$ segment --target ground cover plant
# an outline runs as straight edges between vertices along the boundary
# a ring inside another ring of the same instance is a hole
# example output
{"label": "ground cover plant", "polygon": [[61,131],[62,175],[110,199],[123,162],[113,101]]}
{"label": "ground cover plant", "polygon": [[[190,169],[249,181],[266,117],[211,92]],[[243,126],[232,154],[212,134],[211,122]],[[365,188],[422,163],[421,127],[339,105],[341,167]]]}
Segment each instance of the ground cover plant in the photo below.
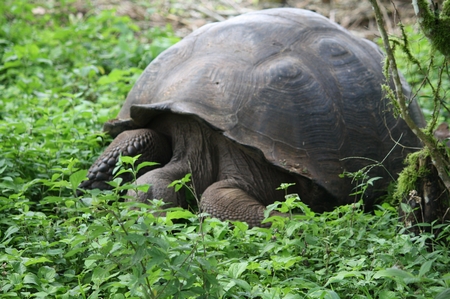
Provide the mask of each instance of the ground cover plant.
{"label": "ground cover plant", "polygon": [[[110,138],[101,133],[102,123],[116,114],[129,90],[145,66],[164,49],[178,41],[169,28],[142,30],[128,17],[118,17],[112,10],[78,16],[68,1],[53,6],[22,1],[7,0],[0,3],[0,57],[0,294],[2,298],[448,298],[450,291],[450,259],[448,247],[448,227],[434,225],[433,229],[442,229],[438,235],[426,234],[411,236],[398,222],[397,209],[385,203],[372,214],[363,213],[359,203],[341,207],[330,213],[317,214],[309,210],[286,186],[287,202],[278,206],[286,212],[295,207],[303,212],[292,219],[276,218],[272,227],[248,229],[245,223],[228,224],[177,208],[169,210],[164,217],[153,212],[162,210],[162,202],[155,200],[148,205],[120,202],[118,194],[123,190],[136,187],[115,181],[116,189],[107,192],[91,191],[80,197],[76,197],[76,188],[86,174],[86,170]],[[123,166],[134,174],[137,170],[132,158],[124,158]],[[189,177],[174,183],[174,187],[189,187]]]}

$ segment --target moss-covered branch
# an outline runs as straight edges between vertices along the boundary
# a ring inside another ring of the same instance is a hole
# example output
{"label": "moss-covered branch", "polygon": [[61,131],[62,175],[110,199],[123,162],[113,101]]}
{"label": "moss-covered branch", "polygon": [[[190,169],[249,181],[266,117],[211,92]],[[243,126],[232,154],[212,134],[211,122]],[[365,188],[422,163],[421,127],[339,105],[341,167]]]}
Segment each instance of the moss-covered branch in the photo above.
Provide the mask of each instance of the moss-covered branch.
{"label": "moss-covered branch", "polygon": [[431,10],[429,0],[411,0],[420,25],[423,32],[430,41],[433,47],[444,55],[448,60],[450,57],[450,0],[446,0],[443,2],[442,9],[440,13]]}
{"label": "moss-covered branch", "polygon": [[[450,166],[448,162],[438,149],[435,138],[423,132],[415,123],[409,114],[405,96],[402,91],[402,86],[401,81],[393,51],[390,45],[388,35],[385,29],[382,14],[378,5],[377,0],[369,0],[373,6],[379,31],[380,32],[389,62],[394,82],[397,101],[397,105],[400,109],[400,112],[402,117],[410,128],[429,150],[431,158],[438,172],[438,174],[447,189],[450,190],[450,178],[447,172]],[[421,2],[426,0],[417,0]],[[446,0],[446,2],[450,2],[450,0]]]}

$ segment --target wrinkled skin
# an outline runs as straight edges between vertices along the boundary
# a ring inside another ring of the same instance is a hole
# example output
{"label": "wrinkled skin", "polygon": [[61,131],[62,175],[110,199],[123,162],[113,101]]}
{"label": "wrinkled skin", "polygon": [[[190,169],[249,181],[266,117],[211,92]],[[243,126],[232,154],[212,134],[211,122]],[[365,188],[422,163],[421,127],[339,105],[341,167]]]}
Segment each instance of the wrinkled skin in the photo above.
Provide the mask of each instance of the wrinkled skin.
{"label": "wrinkled skin", "polygon": [[[136,136],[148,135],[147,142],[166,141],[173,147],[161,146],[141,146],[142,151],[136,150],[133,155],[142,154],[146,157],[140,160],[158,162],[164,166],[146,172],[137,179],[137,184],[151,184],[147,193],[129,191],[128,195],[136,197],[138,201],[145,202],[149,199],[164,199],[168,207],[173,206],[188,207],[183,192],[175,192],[174,188],[167,187],[170,183],[183,177],[188,173],[192,173],[192,183],[197,193],[201,195],[200,207],[202,211],[222,220],[234,220],[245,221],[251,226],[261,226],[265,208],[268,204],[284,200],[284,190],[275,190],[283,183],[296,183],[288,191],[299,194],[304,202],[311,205],[316,211],[325,211],[333,207],[333,197],[321,188],[307,179],[289,174],[267,163],[261,154],[232,142],[218,132],[213,130],[201,121],[191,117],[178,115],[164,115],[157,118],[149,125],[149,129],[142,129],[126,131],[117,136],[114,141],[91,168],[87,177],[91,179],[82,183],[81,188],[107,188],[103,180],[110,175],[116,164],[102,162],[118,159],[116,153],[120,147],[125,152],[135,142]],[[173,153],[167,163],[167,153]],[[283,215],[274,211],[272,215]],[[323,201],[313,200],[321,197]]]}

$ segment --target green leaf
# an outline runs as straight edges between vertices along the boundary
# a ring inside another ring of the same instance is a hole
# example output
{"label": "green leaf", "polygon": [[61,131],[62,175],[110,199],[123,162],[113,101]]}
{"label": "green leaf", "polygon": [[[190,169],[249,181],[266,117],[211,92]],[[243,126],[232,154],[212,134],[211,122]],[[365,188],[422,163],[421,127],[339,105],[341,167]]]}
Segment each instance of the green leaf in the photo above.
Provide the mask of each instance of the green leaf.
{"label": "green leaf", "polygon": [[295,233],[293,232],[298,232],[304,225],[305,224],[299,221],[292,221],[290,222],[289,222],[286,228],[286,234],[287,236],[291,236]]}
{"label": "green leaf", "polygon": [[64,255],[65,258],[69,258],[81,252],[84,252],[89,248],[85,247],[79,247],[81,248],[77,248],[69,251],[65,254]]}
{"label": "green leaf", "polygon": [[236,285],[240,287],[246,291],[251,291],[251,287],[249,283],[241,279],[232,279],[231,281]]}
{"label": "green leaf", "polygon": [[337,275],[334,276],[330,278],[324,286],[326,286],[332,283],[340,282],[346,280],[350,277],[355,277],[359,279],[361,279],[363,276],[361,272],[359,271],[340,271],[342,272],[338,272]]}
{"label": "green leaf", "polygon": [[193,213],[188,210],[177,210],[175,211],[170,211],[166,213],[166,216],[167,220],[178,219],[187,219],[191,218],[195,216]]}
{"label": "green leaf", "polygon": [[23,263],[25,264],[23,265],[28,266],[35,264],[50,262],[52,262],[52,261],[45,257],[41,257],[37,258],[31,258],[27,261]]}
{"label": "green leaf", "polygon": [[141,246],[138,246],[133,256],[132,257],[131,264],[134,265],[135,265],[142,261],[146,256],[147,252],[145,247]]}
{"label": "green leaf", "polygon": [[16,292],[10,292],[6,293],[3,293],[2,296],[4,298],[9,297],[16,298],[20,298]]}
{"label": "green leaf", "polygon": [[139,172],[139,170],[145,167],[150,167],[154,166],[159,165],[159,163],[153,162],[143,162],[139,164],[136,169],[136,172]]}
{"label": "green leaf", "polygon": [[390,269],[381,270],[376,273],[375,273],[373,277],[376,279],[377,278],[385,277],[394,278],[398,278],[405,279],[414,278],[414,276],[410,273],[400,269],[392,268],[388,268]]}
{"label": "green leaf", "polygon": [[424,262],[421,267],[419,271],[418,277],[422,277],[427,273],[428,273],[431,268],[432,264],[433,264],[434,260],[431,260]]}
{"label": "green leaf", "polygon": [[340,299],[339,295],[336,292],[332,291],[327,291],[326,295],[325,295],[324,299]]}
{"label": "green leaf", "polygon": [[38,276],[42,282],[43,279],[46,282],[51,282],[55,280],[56,272],[52,267],[44,266],[43,266],[39,268],[38,272]]}
{"label": "green leaf", "polygon": [[64,203],[66,207],[70,208],[74,206],[75,205],[75,201],[71,200],[66,200]]}
{"label": "green leaf", "polygon": [[248,265],[248,262],[241,262],[239,263],[234,263],[230,265],[228,272],[231,278],[238,279],[245,270]]}
{"label": "green leaf", "polygon": [[2,239],[2,243],[3,242],[7,239],[13,234],[19,231],[20,229],[16,226],[11,226],[6,230],[4,238]]}
{"label": "green leaf", "polygon": [[151,186],[148,184],[144,184],[140,185],[134,187],[137,189],[135,190],[140,191],[144,193],[147,193],[149,189]]}
{"label": "green leaf", "polygon": [[34,273],[28,273],[24,276],[23,281],[23,283],[28,284],[33,284],[38,285],[40,284],[37,277]]}
{"label": "green leaf", "polygon": [[38,57],[39,51],[39,47],[35,44],[28,44],[27,46],[28,58],[32,60],[34,60]]}
{"label": "green leaf", "polygon": [[387,290],[381,290],[379,294],[379,299],[395,299],[397,298],[397,294],[393,291]]}
{"label": "green leaf", "polygon": [[146,265],[146,269],[148,270],[152,268],[153,266],[162,264],[165,262],[167,255],[162,249],[156,248],[151,248],[147,250],[147,255],[148,253],[151,257],[151,258]]}
{"label": "green leaf", "polygon": [[103,259],[102,255],[98,253],[94,253],[96,254],[92,254],[85,259],[84,261],[84,265],[89,269],[96,265],[97,263]]}
{"label": "green leaf", "polygon": [[99,285],[107,281],[107,280],[109,276],[109,271],[100,267],[97,267],[93,269],[92,280],[95,283],[93,284]]}
{"label": "green leaf", "polygon": [[278,187],[277,186],[276,190],[283,190],[287,191],[288,187],[293,186],[296,184],[294,183],[283,183]]}
{"label": "green leaf", "polygon": [[76,194],[76,191],[81,182],[87,179],[87,174],[88,170],[84,169],[76,172],[71,175],[70,176],[69,181],[70,181],[73,193],[74,194]]}
{"label": "green leaf", "polygon": [[[116,167],[114,171],[113,172],[115,177],[119,176],[120,175],[126,173],[132,173],[134,172],[130,169],[128,169],[120,168]],[[118,170],[117,172],[115,171]]]}
{"label": "green leaf", "polygon": [[41,201],[41,203],[49,204],[62,202],[64,199],[64,198],[57,196],[48,196],[44,197]]}
{"label": "green leaf", "polygon": [[125,164],[134,165],[135,163],[141,155],[138,155],[133,157],[131,156],[120,156],[120,161]]}
{"label": "green leaf", "polygon": [[340,299],[339,295],[335,292],[330,290],[319,289],[315,288],[317,289],[313,289],[312,292],[308,293],[308,297],[306,298],[311,298],[330,299]]}
{"label": "green leaf", "polygon": [[420,282],[420,278],[415,276],[412,274],[403,270],[392,268],[384,270],[381,270],[376,273],[375,272],[374,278],[378,278],[385,277],[390,278],[398,282],[400,282],[404,284],[404,285],[408,285],[408,284]]}
{"label": "green leaf", "polygon": [[447,289],[438,294],[435,298],[436,299],[449,299],[450,297],[450,288],[447,288]]}
{"label": "green leaf", "polygon": [[182,179],[173,181],[173,182],[168,185],[169,189],[170,187],[174,187],[175,188],[175,192],[178,192],[182,187],[188,185],[186,184],[190,182],[191,174],[192,173],[187,173]]}

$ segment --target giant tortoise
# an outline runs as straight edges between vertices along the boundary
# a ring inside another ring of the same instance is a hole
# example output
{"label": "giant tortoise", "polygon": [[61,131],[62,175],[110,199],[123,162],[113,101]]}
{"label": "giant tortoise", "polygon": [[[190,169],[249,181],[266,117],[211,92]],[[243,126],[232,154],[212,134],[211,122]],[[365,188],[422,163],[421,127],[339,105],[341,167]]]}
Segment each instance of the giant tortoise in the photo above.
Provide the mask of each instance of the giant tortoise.
{"label": "giant tortoise", "polygon": [[[295,183],[288,192],[298,193],[302,201],[318,212],[329,210],[336,206],[353,202],[357,197],[350,195],[355,186],[350,178],[341,178],[340,173],[357,171],[368,165],[380,163],[367,174],[380,178],[364,194],[365,205],[370,209],[376,198],[385,193],[387,186],[402,168],[402,162],[406,154],[421,145],[403,121],[395,117],[381,87],[385,80],[382,71],[382,54],[374,43],[354,36],[340,26],[313,12],[290,8],[280,8],[248,13],[226,21],[203,26],[161,54],[147,67],[130,92],[116,119],[107,122],[103,128],[116,138],[89,170],[88,179],[81,184],[80,188],[107,188],[119,155],[142,155],[139,161],[159,162],[159,167],[148,169],[138,177],[137,184],[150,184],[149,192],[130,193],[139,201],[162,199],[170,206],[187,207],[185,193],[167,187],[170,183],[192,172],[192,182],[197,194],[201,195],[200,210],[220,219],[247,221],[251,226],[261,225],[265,206],[276,201],[283,201],[285,193],[276,189],[283,183]],[[413,100],[410,109],[421,122],[421,112]]]}

